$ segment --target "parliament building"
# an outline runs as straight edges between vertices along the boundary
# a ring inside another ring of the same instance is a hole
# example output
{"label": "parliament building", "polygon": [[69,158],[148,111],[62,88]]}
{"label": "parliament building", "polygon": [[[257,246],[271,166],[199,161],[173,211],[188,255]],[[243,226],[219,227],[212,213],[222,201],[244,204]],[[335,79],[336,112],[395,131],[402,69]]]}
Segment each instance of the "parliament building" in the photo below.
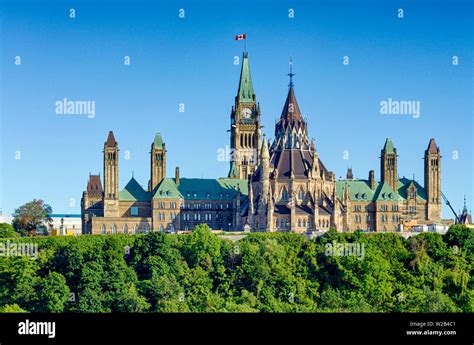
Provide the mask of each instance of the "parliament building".
{"label": "parliament building", "polygon": [[307,122],[297,103],[291,72],[288,93],[280,116],[275,126],[274,140],[270,142],[262,135],[261,110],[254,91],[250,71],[248,53],[243,54],[238,90],[230,116],[230,145],[232,153],[228,177],[213,179],[181,177],[177,166],[173,177],[167,176],[166,157],[166,145],[161,134],[157,133],[151,143],[150,158],[150,178],[145,188],[133,178],[119,191],[119,147],[113,132],[109,132],[103,148],[103,183],[100,175],[90,175],[81,202],[82,232],[86,234],[136,233],[154,231],[172,232],[193,229],[196,225],[206,223],[214,230],[241,231],[287,231],[303,233],[309,230],[324,231],[334,227],[339,231],[401,231],[404,224],[431,224],[441,222],[441,159],[440,150],[434,139],[430,139],[424,154],[424,185],[406,177],[399,178],[397,149],[391,139],[387,138],[381,150],[380,163],[380,180],[376,180],[374,170],[368,171],[368,179],[354,179],[350,168],[344,180],[336,180],[334,172],[327,169],[317,152],[315,139],[309,139]]}

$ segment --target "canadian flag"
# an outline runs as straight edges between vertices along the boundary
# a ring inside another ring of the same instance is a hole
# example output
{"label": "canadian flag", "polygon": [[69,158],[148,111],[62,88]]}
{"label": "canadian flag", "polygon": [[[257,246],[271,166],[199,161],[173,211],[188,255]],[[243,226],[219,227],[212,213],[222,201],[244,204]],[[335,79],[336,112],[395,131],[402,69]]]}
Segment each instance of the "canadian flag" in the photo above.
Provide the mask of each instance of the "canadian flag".
{"label": "canadian flag", "polygon": [[246,33],[235,36],[235,40],[239,41],[240,40],[245,40],[246,38],[246,34],[244,34]]}

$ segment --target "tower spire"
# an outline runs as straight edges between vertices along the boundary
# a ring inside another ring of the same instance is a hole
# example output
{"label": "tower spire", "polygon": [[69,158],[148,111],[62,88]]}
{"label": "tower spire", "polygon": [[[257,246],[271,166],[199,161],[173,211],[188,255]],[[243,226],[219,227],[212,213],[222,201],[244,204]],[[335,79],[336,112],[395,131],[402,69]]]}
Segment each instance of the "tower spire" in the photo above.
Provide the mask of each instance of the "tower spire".
{"label": "tower spire", "polygon": [[293,76],[295,75],[292,71],[293,69],[292,68],[293,64],[292,57],[290,57],[289,62],[289,67],[290,71],[288,75],[290,78],[290,82],[288,86],[291,88],[293,88],[294,84],[293,83]]}

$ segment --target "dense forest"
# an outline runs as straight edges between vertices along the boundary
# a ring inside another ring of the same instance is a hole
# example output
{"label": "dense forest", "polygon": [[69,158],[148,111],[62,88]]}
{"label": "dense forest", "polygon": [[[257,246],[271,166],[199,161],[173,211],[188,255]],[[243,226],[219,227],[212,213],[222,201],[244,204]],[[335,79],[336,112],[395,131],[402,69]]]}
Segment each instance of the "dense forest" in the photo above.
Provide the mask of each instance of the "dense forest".
{"label": "dense forest", "polygon": [[[474,312],[474,299],[472,273],[473,263],[474,231],[463,226],[452,226],[446,235],[423,233],[406,239],[395,233],[338,233],[332,230],[323,236],[310,240],[300,235],[289,233],[252,233],[238,241],[224,239],[210,232],[207,226],[197,226],[190,235],[168,235],[156,232],[144,235],[106,235],[102,236],[3,238],[0,242],[9,244],[21,242],[37,243],[39,251],[37,257],[2,255],[0,259],[0,311],[5,312],[283,312]],[[336,243],[356,243],[364,247],[363,257],[352,255],[328,255],[327,245]]]}

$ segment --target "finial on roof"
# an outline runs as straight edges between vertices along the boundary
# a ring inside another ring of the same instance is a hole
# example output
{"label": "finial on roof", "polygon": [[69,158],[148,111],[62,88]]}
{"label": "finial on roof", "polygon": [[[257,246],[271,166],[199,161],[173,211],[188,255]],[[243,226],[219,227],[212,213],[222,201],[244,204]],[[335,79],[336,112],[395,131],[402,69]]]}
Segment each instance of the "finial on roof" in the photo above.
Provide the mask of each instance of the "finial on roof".
{"label": "finial on roof", "polygon": [[290,73],[287,75],[290,77],[290,81],[289,86],[291,88],[294,86],[293,81],[293,76],[296,75],[292,72],[293,60],[292,62],[292,57],[290,57],[289,61]]}

